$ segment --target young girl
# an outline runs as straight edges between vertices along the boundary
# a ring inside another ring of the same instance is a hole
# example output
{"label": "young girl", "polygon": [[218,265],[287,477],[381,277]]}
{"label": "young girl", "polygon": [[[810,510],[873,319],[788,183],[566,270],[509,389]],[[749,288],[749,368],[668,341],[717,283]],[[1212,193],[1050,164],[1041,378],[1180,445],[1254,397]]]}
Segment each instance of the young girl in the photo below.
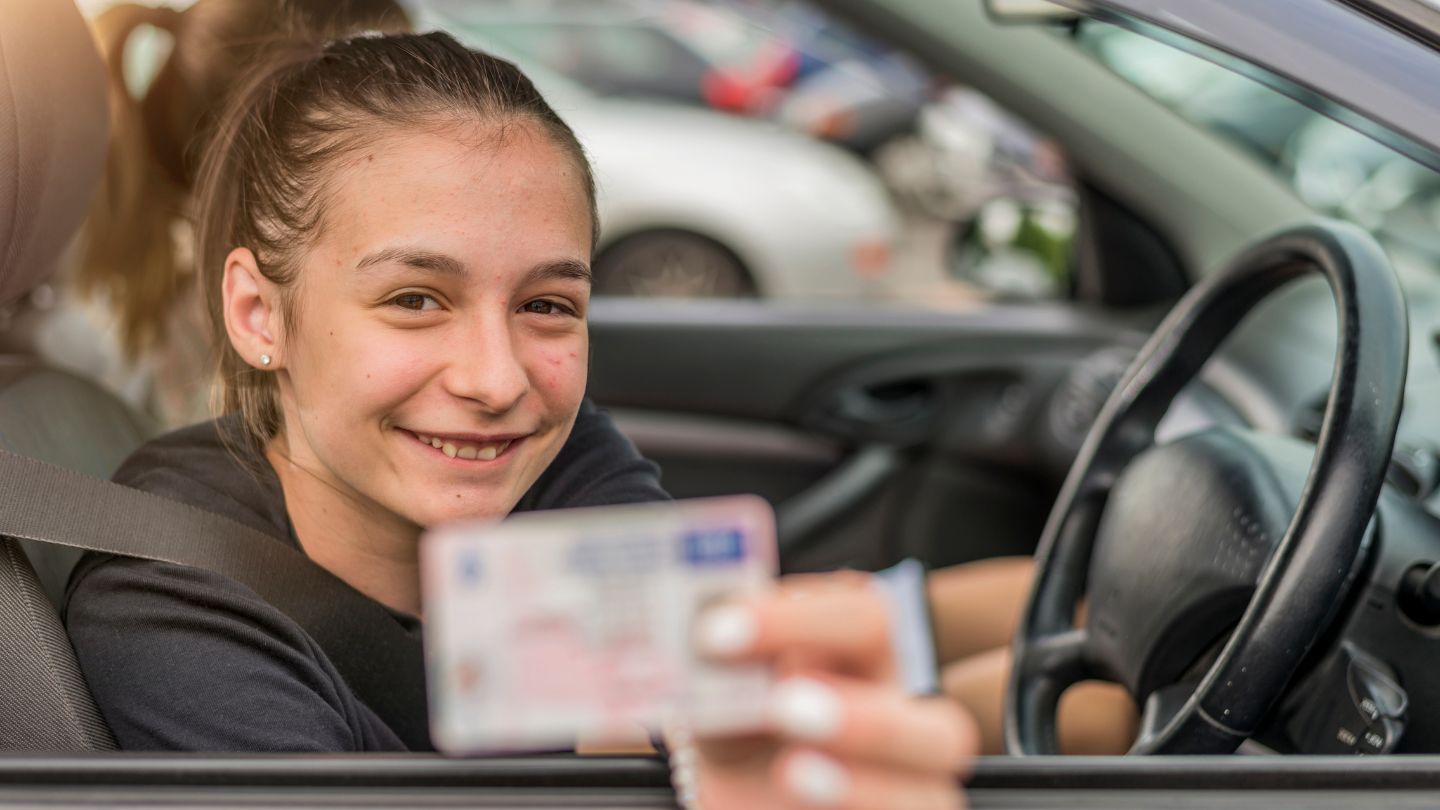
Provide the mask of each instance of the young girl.
{"label": "young girl", "polygon": [[[108,303],[123,346],[148,380],[144,408],[165,425],[176,426],[203,418],[207,408],[209,340],[197,339],[207,319],[198,303],[200,282],[190,260],[201,132],[219,116],[221,102],[263,57],[263,44],[294,25],[338,35],[361,30],[408,30],[406,15],[393,0],[198,0],[184,11],[127,4],[108,8],[94,23],[111,71],[113,134],[106,179],[87,226],[87,248],[75,279],[82,288]],[[939,661],[944,667],[944,690],[977,714],[985,753],[1001,752],[1001,698],[1008,675],[1008,647],[1029,584],[1031,564],[1027,558],[1010,558],[959,565],[931,577]],[[1122,689],[1087,683],[1067,693],[1061,705],[1061,749],[1074,753],[1121,753],[1128,747],[1135,720],[1134,706]],[[171,34],[174,46],[141,96],[132,97],[133,77],[124,70],[132,33],[148,24]],[[593,416],[588,408],[579,415],[578,434],[617,438],[610,423],[597,417],[593,434],[585,428]],[[129,390],[139,375],[128,364],[114,363],[106,377]],[[655,497],[653,485],[636,498]],[[572,459],[559,467],[580,470]],[[613,494],[589,503],[613,502]],[[571,480],[588,480],[577,471]]]}
{"label": "young girl", "polygon": [[[269,56],[237,89],[220,117],[198,177],[198,265],[219,358],[225,417],[149,442],[115,475],[124,483],[233,518],[292,545],[382,606],[406,629],[418,630],[417,539],[429,525],[518,511],[664,499],[655,470],[585,399],[590,263],[596,232],[594,184],[583,152],[571,132],[513,65],[466,49],[444,34],[361,36],[324,45],[293,43]],[[237,583],[206,571],[98,555],[84,561],[71,580],[65,623],[97,702],[123,748],[217,751],[344,751],[401,749],[398,736],[350,690],[325,654],[295,623]],[[776,693],[773,733],[743,740],[701,740],[684,762],[707,808],[819,805],[854,807],[949,807],[959,802],[954,777],[975,746],[974,726],[952,702],[908,699],[896,684],[884,601],[863,576],[792,579],[767,597],[721,608],[699,625],[702,651],[722,659],[768,661],[786,676]]]}

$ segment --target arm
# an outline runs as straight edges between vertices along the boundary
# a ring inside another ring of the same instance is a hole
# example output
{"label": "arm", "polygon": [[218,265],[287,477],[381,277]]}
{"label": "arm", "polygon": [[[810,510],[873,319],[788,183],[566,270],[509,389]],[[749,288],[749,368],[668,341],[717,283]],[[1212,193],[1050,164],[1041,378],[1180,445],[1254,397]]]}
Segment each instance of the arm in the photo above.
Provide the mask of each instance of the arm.
{"label": "arm", "polygon": [[929,576],[928,589],[939,663],[943,665],[970,656],[1008,647],[1012,640],[1032,581],[1034,564],[1031,557],[1002,557],[975,561],[932,571]]}

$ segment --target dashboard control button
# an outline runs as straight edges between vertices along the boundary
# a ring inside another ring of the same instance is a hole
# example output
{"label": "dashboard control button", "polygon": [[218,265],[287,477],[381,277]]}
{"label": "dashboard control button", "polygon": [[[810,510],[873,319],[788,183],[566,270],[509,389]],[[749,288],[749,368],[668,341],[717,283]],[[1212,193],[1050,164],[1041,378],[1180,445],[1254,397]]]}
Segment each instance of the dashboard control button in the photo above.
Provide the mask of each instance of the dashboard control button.
{"label": "dashboard control button", "polygon": [[1352,700],[1360,714],[1371,724],[1383,719],[1401,719],[1408,708],[1408,695],[1396,681],[1388,666],[1367,654],[1352,648],[1347,677]]}
{"label": "dashboard control button", "polygon": [[1346,641],[1317,670],[1315,678],[1304,689],[1305,699],[1297,704],[1287,721],[1288,738],[1297,752],[1316,754],[1349,754],[1370,755],[1392,753],[1398,745],[1405,731],[1409,696],[1400,685],[1394,671],[1389,665]]}

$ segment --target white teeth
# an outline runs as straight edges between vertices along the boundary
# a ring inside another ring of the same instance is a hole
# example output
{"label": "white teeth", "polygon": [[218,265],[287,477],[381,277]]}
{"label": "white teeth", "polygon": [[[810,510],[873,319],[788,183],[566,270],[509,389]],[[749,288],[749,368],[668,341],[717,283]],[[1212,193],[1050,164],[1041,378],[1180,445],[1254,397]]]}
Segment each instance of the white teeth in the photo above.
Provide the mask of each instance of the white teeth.
{"label": "white teeth", "polygon": [[503,441],[479,446],[464,444],[457,444],[446,441],[438,437],[432,437],[416,433],[417,438],[421,441],[444,453],[449,458],[459,458],[467,460],[475,460],[492,461],[507,450],[512,441]]}

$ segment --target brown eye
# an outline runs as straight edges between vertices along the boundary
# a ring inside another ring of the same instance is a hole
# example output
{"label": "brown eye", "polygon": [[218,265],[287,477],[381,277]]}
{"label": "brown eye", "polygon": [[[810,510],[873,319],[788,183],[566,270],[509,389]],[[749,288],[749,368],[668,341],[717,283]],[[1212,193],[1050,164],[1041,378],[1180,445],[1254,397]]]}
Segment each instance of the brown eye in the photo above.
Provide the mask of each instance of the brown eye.
{"label": "brown eye", "polygon": [[396,306],[405,309],[415,311],[420,311],[429,308],[426,304],[434,300],[430,296],[418,293],[405,293],[391,298],[391,303]]}
{"label": "brown eye", "polygon": [[554,314],[559,310],[555,303],[544,300],[535,300],[525,304],[522,308],[523,311],[533,314],[548,315]]}

